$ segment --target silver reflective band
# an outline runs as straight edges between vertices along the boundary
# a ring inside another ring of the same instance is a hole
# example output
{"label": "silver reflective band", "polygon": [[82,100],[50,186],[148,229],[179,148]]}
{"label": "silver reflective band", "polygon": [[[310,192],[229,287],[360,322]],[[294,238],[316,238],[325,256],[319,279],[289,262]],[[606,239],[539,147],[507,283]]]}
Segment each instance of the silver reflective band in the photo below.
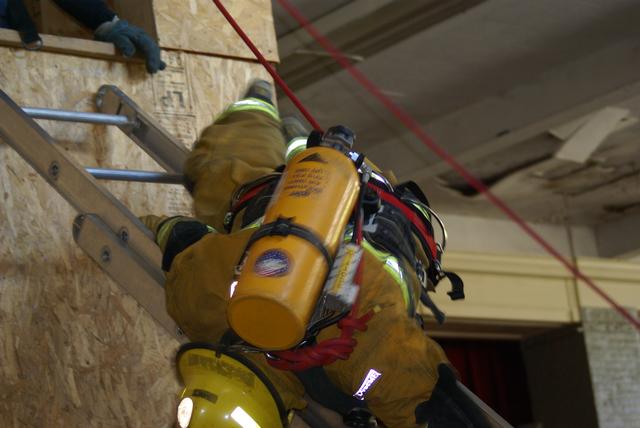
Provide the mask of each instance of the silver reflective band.
{"label": "silver reflective band", "polygon": [[307,137],[298,137],[293,139],[288,143],[285,156],[286,162],[287,162],[298,152],[306,148],[307,141]]}
{"label": "silver reflective band", "polygon": [[365,396],[368,391],[377,381],[383,374],[373,369],[370,369],[358,390],[353,396],[360,400],[364,400]]}
{"label": "silver reflective band", "polygon": [[274,108],[268,103],[263,101],[252,99],[247,99],[249,98],[241,100],[240,100],[232,104],[232,107],[243,106],[249,106],[266,107],[270,109]]}
{"label": "silver reflective band", "polygon": [[271,116],[275,120],[280,120],[279,115],[277,110],[274,106],[267,102],[256,98],[248,98],[241,100],[234,103],[216,119],[221,120],[225,118],[230,114],[235,112],[246,111],[261,111]]}
{"label": "silver reflective band", "polygon": [[191,420],[194,404],[192,399],[186,396],[180,403],[178,407],[177,416],[178,423],[181,428],[187,428]]}
{"label": "silver reflective band", "polygon": [[241,407],[237,406],[231,414],[231,418],[236,422],[243,428],[261,428],[259,424],[245,411]]}

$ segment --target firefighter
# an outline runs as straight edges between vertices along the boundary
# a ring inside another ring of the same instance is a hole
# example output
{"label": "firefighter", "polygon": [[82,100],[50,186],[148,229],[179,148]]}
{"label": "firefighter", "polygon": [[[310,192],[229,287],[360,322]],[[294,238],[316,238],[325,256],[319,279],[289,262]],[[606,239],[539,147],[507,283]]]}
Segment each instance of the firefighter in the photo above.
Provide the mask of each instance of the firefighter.
{"label": "firefighter", "polygon": [[[457,388],[454,372],[441,347],[426,335],[416,314],[416,303],[421,297],[421,273],[414,268],[430,261],[407,226],[387,233],[397,244],[380,242],[364,245],[363,266],[353,338],[355,346],[347,359],[338,358],[327,365],[286,370],[287,361],[279,360],[279,353],[237,352],[248,349],[229,326],[227,308],[237,282],[238,267],[249,242],[261,223],[268,202],[275,197],[271,178],[308,146],[307,133],[297,121],[281,121],[272,101],[272,87],[267,81],[257,81],[251,85],[244,98],[230,106],[214,123],[203,131],[186,162],[186,185],[193,197],[196,218],[146,216],[141,219],[154,233],[163,253],[163,270],[167,271],[166,292],[168,312],[192,342],[179,352],[178,367],[186,386],[179,410],[179,423],[183,426],[237,426],[232,413],[255,424],[239,425],[271,427],[274,419],[287,426],[287,411],[305,409],[305,393],[321,404],[341,414],[348,426],[374,427],[376,418],[387,427],[486,427],[486,421],[473,403]],[[342,326],[332,324],[321,329],[307,346],[340,336]],[[218,406],[220,394],[237,398],[237,406],[227,401]],[[389,227],[397,226],[405,220],[387,217]],[[238,212],[232,204],[248,194]],[[258,410],[249,410],[248,402],[265,404]],[[216,377],[219,381],[206,383],[206,372]],[[277,271],[280,260],[274,259],[268,267]],[[349,133],[343,128],[336,128],[340,138]],[[397,241],[399,232],[406,242]]]}

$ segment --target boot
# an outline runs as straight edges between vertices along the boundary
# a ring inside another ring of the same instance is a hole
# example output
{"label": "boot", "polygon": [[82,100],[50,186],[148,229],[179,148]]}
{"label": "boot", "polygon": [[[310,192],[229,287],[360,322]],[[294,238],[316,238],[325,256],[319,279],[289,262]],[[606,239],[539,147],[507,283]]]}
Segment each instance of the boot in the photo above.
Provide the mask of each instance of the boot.
{"label": "boot", "polygon": [[273,88],[270,82],[264,80],[256,79],[250,85],[245,93],[244,98],[256,98],[266,102],[273,105]]}
{"label": "boot", "polygon": [[308,137],[310,132],[303,124],[299,119],[293,116],[288,116],[283,118],[281,122],[281,126],[282,132],[285,138],[285,141],[289,142],[296,138],[303,137]]}

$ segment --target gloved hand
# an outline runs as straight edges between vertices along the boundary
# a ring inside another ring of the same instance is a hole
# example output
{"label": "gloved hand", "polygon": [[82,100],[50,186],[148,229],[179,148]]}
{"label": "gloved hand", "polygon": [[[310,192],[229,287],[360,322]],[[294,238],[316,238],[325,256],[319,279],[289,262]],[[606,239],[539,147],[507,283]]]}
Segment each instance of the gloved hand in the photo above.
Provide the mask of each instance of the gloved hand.
{"label": "gloved hand", "polygon": [[215,232],[214,229],[195,219],[182,216],[167,217],[163,216],[146,215],[139,218],[154,234],[156,242],[160,248],[163,254],[162,269],[167,272],[169,271],[174,258],[180,253],[209,233]]}
{"label": "gloved hand", "polygon": [[112,21],[106,22],[100,25],[95,32],[95,39],[98,40],[112,43],[120,50],[125,57],[132,57],[138,48],[145,57],[147,71],[152,74],[165,69],[166,65],[161,59],[160,54],[160,49],[156,43],[145,31],[138,27],[130,24],[124,20],[119,20],[116,16]]}

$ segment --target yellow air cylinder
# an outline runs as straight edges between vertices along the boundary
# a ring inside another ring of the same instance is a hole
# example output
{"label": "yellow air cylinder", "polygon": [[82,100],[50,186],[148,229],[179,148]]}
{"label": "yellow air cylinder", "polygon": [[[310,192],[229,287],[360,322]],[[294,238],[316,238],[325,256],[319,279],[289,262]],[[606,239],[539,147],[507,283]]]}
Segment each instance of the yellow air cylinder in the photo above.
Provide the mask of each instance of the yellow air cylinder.
{"label": "yellow air cylinder", "polygon": [[[234,291],[227,308],[228,321],[233,330],[243,339],[253,345],[266,350],[282,350],[291,348],[302,340],[330,268],[321,251],[309,241],[293,234],[285,236],[265,236],[258,239],[250,246]],[[263,226],[283,218],[311,232],[320,239],[329,254],[333,258],[341,241],[358,196],[359,178],[353,162],[344,154],[336,149],[321,146],[307,149],[295,156],[288,164],[265,214]]]}

